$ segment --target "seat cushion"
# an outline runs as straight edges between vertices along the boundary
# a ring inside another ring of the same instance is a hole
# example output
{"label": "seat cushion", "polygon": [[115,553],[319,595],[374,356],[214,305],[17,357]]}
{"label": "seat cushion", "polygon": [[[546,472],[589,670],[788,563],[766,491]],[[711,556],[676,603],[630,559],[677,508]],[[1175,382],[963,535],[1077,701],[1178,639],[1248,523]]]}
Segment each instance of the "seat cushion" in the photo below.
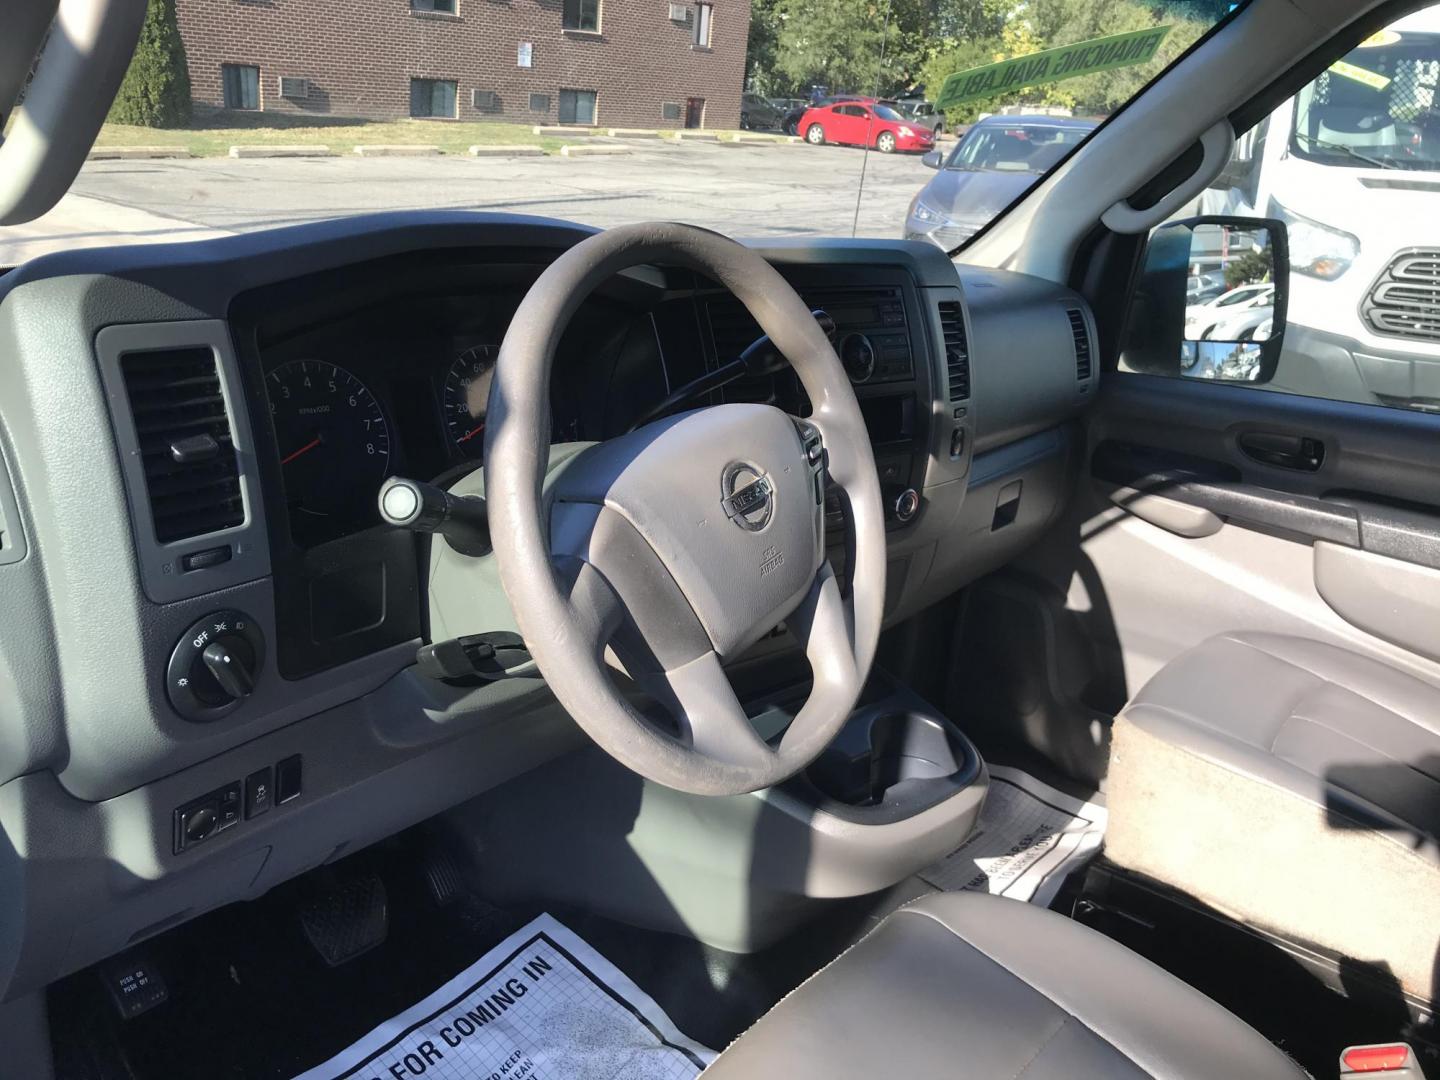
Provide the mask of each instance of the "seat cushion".
{"label": "seat cushion", "polygon": [[1106,1078],[1242,1076],[1256,1080],[1305,1076],[1293,1062],[1236,1017],[1147,961],[1100,934],[1042,908],[1012,900],[965,893],[931,895],[891,915],[875,931],[774,1008],[715,1061],[703,1075],[708,1080],[872,1080],[876,1077],[965,1078],[1023,1077],[1027,1080]]}
{"label": "seat cushion", "polygon": [[1440,931],[1440,689],[1356,653],[1315,641],[1262,633],[1232,633],[1209,640],[1163,667],[1126,709],[1115,725],[1108,782],[1109,822],[1105,852],[1112,861],[1174,885],[1210,906],[1290,938],[1323,946],[1399,980],[1406,991],[1424,1000],[1432,999]]}

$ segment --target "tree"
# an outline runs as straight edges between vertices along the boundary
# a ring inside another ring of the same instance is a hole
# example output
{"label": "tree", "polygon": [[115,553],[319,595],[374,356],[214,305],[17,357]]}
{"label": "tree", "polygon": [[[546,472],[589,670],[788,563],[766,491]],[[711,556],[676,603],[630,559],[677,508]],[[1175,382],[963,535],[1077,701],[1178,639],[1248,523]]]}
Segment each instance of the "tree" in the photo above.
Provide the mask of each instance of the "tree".
{"label": "tree", "polygon": [[1230,288],[1272,280],[1274,270],[1272,248],[1267,244],[1259,250],[1250,250],[1231,260],[1225,268],[1224,275],[1226,287]]}
{"label": "tree", "polygon": [[780,26],[775,53],[775,72],[801,91],[820,84],[833,92],[845,91],[871,93],[912,84],[919,76],[925,41],[932,26],[933,4],[931,0],[774,0],[776,16]]}
{"label": "tree", "polygon": [[[1155,57],[1145,64],[1123,67],[1071,80],[1055,87],[1085,112],[1109,113],[1133,97],[1152,78],[1167,67],[1205,31],[1207,25],[1179,16],[1176,11],[1156,10],[1159,5],[1128,0],[1029,0],[1025,11],[1035,33],[1047,48],[1164,25],[1171,28]],[[1170,5],[1174,10],[1189,6],[1179,3]]]}
{"label": "tree", "polygon": [[793,89],[792,85],[776,71],[776,54],[784,22],[778,11],[778,0],[752,0],[747,46],[747,75],[751,91],[765,95],[778,95]]}
{"label": "tree", "polygon": [[179,127],[188,123],[191,117],[191,91],[184,46],[179,32],[173,0],[150,0],[131,64],[115,99],[109,117],[112,122],[159,128]]}

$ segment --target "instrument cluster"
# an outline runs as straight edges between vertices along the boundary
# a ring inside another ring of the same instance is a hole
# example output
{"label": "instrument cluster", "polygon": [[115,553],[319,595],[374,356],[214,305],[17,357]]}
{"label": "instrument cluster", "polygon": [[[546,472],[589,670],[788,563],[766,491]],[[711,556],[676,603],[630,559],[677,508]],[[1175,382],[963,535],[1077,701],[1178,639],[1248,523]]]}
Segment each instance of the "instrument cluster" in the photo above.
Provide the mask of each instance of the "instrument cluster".
{"label": "instrument cluster", "polygon": [[[339,321],[305,331],[263,350],[264,388],[294,541],[306,548],[377,525],[375,494],[387,476],[402,474],[429,480],[482,465],[488,399],[500,343],[520,295],[506,293],[479,298],[441,299],[361,312]],[[552,415],[552,442],[585,438],[578,410],[561,407]]]}

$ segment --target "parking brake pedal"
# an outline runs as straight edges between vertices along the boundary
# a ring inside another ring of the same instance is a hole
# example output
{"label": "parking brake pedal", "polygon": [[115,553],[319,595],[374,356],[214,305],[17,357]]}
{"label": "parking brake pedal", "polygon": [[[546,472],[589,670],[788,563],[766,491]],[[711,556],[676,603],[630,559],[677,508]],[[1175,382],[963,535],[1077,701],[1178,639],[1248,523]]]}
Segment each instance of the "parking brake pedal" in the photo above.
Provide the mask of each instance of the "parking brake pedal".
{"label": "parking brake pedal", "polygon": [[306,902],[300,909],[301,925],[306,938],[329,966],[336,967],[365,953],[384,942],[388,932],[388,899],[384,884],[378,876],[370,874],[349,880]]}

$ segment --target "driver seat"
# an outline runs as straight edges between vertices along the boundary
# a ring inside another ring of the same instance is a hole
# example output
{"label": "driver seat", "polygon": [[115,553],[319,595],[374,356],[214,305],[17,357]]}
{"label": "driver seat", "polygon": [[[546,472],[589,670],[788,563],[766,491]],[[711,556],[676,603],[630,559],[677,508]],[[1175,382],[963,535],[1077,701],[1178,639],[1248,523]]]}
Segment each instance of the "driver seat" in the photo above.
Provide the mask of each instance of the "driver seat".
{"label": "driver seat", "polygon": [[1248,1025],[1184,983],[1097,932],[1035,905],[980,894],[942,893],[926,897],[890,915],[872,933],[788,996],[726,1050],[703,1074],[703,1080],[865,1080],[887,1076],[1043,1080],[1125,1080],[1146,1077],[1269,1080],[1300,1080],[1308,1074]]}

